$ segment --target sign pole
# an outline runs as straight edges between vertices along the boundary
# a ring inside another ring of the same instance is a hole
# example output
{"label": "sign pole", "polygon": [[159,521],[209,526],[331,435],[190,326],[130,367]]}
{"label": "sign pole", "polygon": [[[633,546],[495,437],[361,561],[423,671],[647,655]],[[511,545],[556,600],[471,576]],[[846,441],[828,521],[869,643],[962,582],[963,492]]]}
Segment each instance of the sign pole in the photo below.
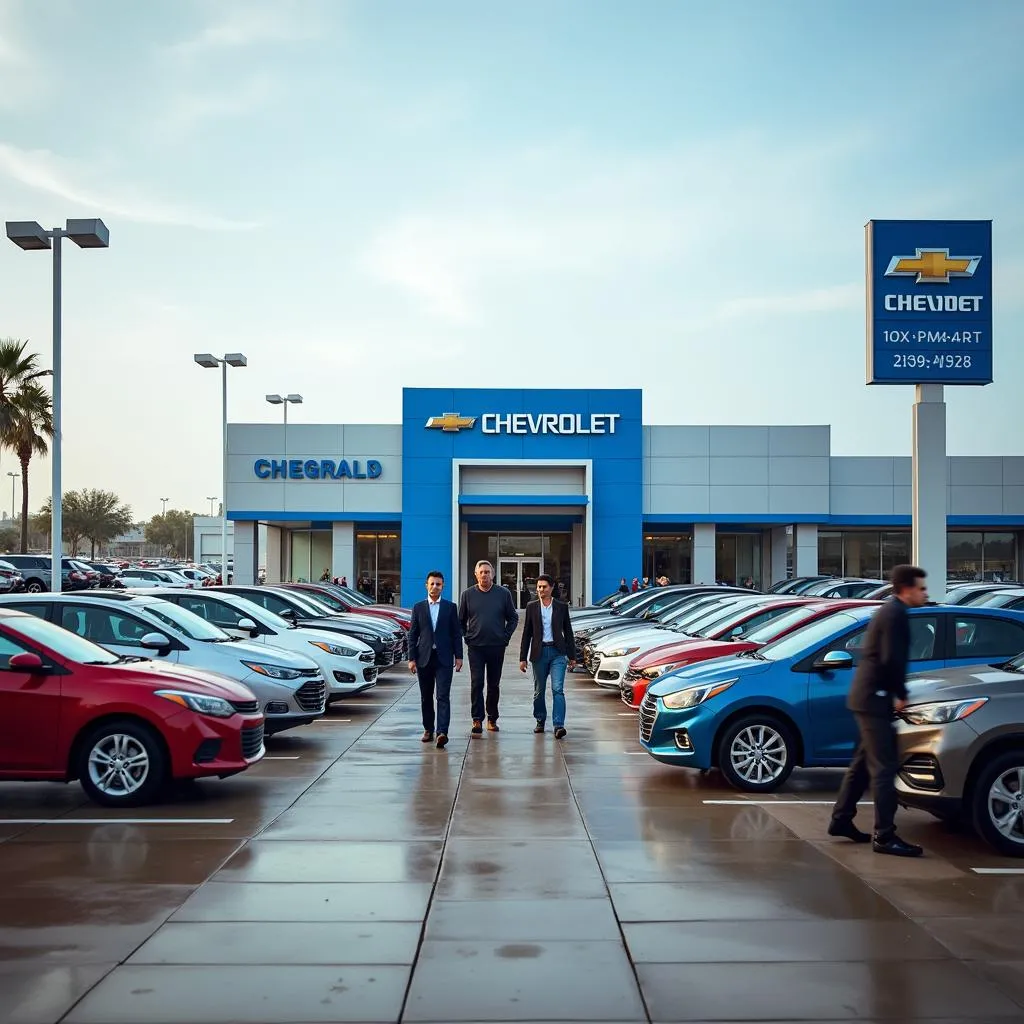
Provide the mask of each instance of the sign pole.
{"label": "sign pole", "polygon": [[940,602],[945,598],[947,571],[947,540],[946,529],[947,507],[946,407],[944,399],[944,387],[940,384],[916,384],[912,416],[912,562],[927,571],[929,592],[932,599]]}

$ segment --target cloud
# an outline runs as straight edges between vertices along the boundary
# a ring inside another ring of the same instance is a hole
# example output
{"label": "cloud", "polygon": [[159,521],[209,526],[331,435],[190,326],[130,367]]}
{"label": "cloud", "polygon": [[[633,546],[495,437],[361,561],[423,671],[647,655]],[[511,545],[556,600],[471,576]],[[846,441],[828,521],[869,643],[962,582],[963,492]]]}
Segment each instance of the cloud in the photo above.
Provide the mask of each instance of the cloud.
{"label": "cloud", "polygon": [[215,19],[189,38],[174,43],[167,47],[169,53],[182,58],[188,58],[242,49],[261,44],[277,44],[311,38],[317,34],[319,20],[311,16],[311,9],[308,3],[288,3],[278,0],[274,3],[260,4],[251,2],[239,3],[231,7],[219,2],[215,8]]}
{"label": "cloud", "polygon": [[729,299],[718,307],[717,312],[722,319],[745,317],[840,311],[862,308],[865,301],[865,282],[857,282],[785,294],[752,296]]}
{"label": "cloud", "polygon": [[266,106],[277,94],[277,86],[269,76],[257,76],[239,84],[233,84],[230,90],[215,91],[209,89],[201,91],[178,92],[170,98],[166,112],[159,120],[159,133],[162,138],[169,136],[179,137],[199,127],[206,122],[248,115]]}
{"label": "cloud", "polygon": [[83,210],[120,217],[130,221],[160,225],[190,227],[204,230],[221,231],[249,230],[258,227],[258,223],[232,220],[203,212],[174,202],[145,195],[129,187],[120,187],[107,191],[102,188],[93,188],[81,180],[88,176],[48,150],[26,150],[0,142],[0,173],[33,189],[56,196]]}
{"label": "cloud", "polygon": [[5,0],[0,5],[0,108],[24,112],[26,105],[36,103],[49,89],[42,62],[21,31],[16,14],[20,6]]}

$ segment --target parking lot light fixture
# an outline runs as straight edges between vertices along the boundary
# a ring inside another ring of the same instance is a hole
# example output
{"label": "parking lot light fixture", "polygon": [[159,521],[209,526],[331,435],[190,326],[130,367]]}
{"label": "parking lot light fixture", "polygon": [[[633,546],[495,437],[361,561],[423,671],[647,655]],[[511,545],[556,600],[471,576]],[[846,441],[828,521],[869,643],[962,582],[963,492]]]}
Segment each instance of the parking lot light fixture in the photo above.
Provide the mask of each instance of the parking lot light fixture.
{"label": "parking lot light fixture", "polygon": [[287,395],[273,394],[265,396],[267,402],[273,405],[280,405],[283,407],[284,423],[286,428],[288,419],[288,404],[302,404],[303,400],[303,395],[292,393]]}
{"label": "parking lot light fixture", "polygon": [[21,473],[8,472],[7,475],[12,478],[12,495],[11,518],[13,523],[15,516],[15,488],[16,486],[15,481],[21,477]]}
{"label": "parking lot light fixture", "polygon": [[210,514],[211,518],[215,515],[214,508],[214,503],[218,500],[217,496],[207,496],[207,500],[211,502],[211,507]]}
{"label": "parking lot light fixture", "polygon": [[162,516],[166,517],[166,507],[168,500],[169,502],[169,497],[162,497],[159,499],[162,503]]}
{"label": "parking lot light fixture", "polygon": [[221,358],[209,353],[198,353],[194,355],[194,361],[203,368],[216,368],[220,365],[222,372],[222,489],[224,497],[222,502],[221,531],[221,582],[225,585],[229,582],[227,560],[227,504],[226,500],[228,465],[227,392],[227,366],[237,367],[247,367],[247,357],[239,352],[227,353]]}
{"label": "parking lot light fixture", "polygon": [[107,248],[109,244],[109,230],[100,218],[67,219],[65,225],[47,230],[35,221],[9,221],[5,223],[7,237],[25,251],[49,249],[53,250],[52,297],[52,373],[53,379],[52,400],[53,437],[51,455],[51,589],[59,594],[61,587],[62,548],[61,375],[61,242],[66,237],[82,248]]}

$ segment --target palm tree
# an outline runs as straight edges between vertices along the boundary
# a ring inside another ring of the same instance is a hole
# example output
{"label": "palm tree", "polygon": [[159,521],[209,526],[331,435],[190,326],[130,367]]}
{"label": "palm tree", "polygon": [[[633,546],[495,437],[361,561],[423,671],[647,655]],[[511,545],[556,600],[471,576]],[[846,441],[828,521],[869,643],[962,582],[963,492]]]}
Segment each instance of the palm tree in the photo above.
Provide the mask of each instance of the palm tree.
{"label": "palm tree", "polygon": [[10,421],[8,428],[0,434],[0,443],[16,452],[21,465],[22,503],[21,524],[21,553],[27,553],[29,520],[29,495],[28,476],[29,464],[33,455],[46,455],[48,451],[47,439],[53,437],[52,401],[48,392],[32,380],[24,380],[11,398],[9,411]]}
{"label": "palm tree", "polygon": [[39,370],[37,353],[25,353],[26,343],[10,338],[0,340],[0,443],[7,444],[6,438],[16,418],[15,402],[22,385],[42,376],[51,374],[52,370]]}

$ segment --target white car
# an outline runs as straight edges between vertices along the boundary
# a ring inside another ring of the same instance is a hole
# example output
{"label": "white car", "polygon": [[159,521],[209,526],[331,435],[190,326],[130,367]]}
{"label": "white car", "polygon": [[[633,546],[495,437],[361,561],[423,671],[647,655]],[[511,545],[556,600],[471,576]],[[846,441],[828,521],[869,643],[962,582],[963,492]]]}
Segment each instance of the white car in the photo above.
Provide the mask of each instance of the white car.
{"label": "white car", "polygon": [[216,579],[216,574],[208,572],[202,568],[178,566],[167,570],[176,574],[193,583],[195,588],[212,585]]}
{"label": "white car", "polygon": [[375,686],[378,673],[373,649],[358,639],[334,632],[319,630],[311,626],[297,626],[246,598],[218,590],[185,593],[171,590],[152,592],[160,597],[192,612],[233,636],[306,655],[318,664],[328,684],[328,703],[359,693]]}
{"label": "white car", "polygon": [[267,645],[237,641],[212,624],[173,603],[146,595],[92,591],[79,594],[27,594],[0,597],[0,606],[13,608],[49,620],[115,653],[127,657],[151,658],[220,674],[244,684],[255,693],[265,717],[265,736],[313,721],[324,714],[326,706],[326,684],[318,666],[311,658]]}
{"label": "white car", "polygon": [[170,570],[145,568],[130,568],[122,571],[121,578],[126,587],[145,588],[166,587],[179,589],[192,589],[196,584],[192,581]]}

